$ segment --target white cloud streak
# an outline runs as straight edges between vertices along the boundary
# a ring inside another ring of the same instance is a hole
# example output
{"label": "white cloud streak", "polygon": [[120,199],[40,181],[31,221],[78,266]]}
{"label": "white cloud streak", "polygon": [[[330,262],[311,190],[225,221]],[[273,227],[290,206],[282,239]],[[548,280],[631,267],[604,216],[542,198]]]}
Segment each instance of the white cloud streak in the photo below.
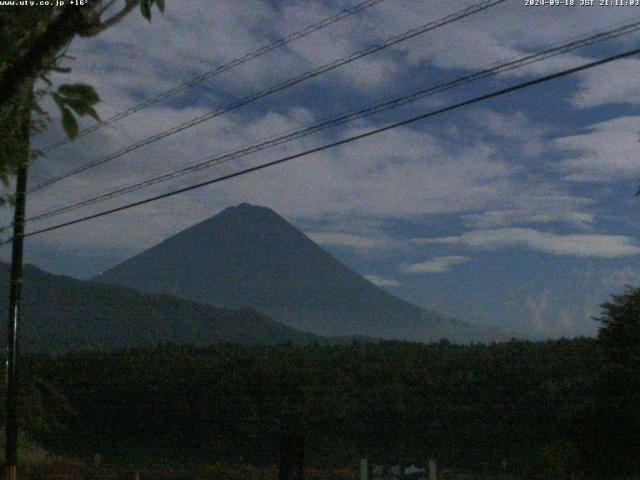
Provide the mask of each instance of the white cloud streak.
{"label": "white cloud streak", "polygon": [[341,232],[307,232],[306,235],[320,245],[340,246],[361,249],[371,249],[384,247],[388,245],[388,243],[385,239],[375,238]]}
{"label": "white cloud streak", "polygon": [[384,277],[373,274],[363,275],[367,280],[376,285],[381,287],[390,286],[399,286],[401,283],[396,280],[389,278]]}
{"label": "white cloud streak", "polygon": [[551,209],[546,210],[542,209],[535,211],[524,209],[508,209],[506,210],[489,210],[481,213],[464,215],[462,216],[465,226],[475,229],[488,229],[508,226],[541,223],[562,223],[586,230],[591,228],[595,220],[595,216],[589,213],[567,210],[554,211]]}
{"label": "white cloud streak", "polygon": [[582,257],[616,258],[640,254],[640,247],[637,241],[625,236],[616,235],[572,234],[565,235],[539,231],[526,228],[502,228],[471,231],[458,236],[450,237],[414,239],[416,244],[437,244],[460,245],[473,248],[493,250],[510,247],[522,247],[537,251],[558,255]]}
{"label": "white cloud streak", "polygon": [[445,273],[451,270],[452,266],[460,265],[469,261],[471,258],[464,256],[442,256],[438,257],[435,257],[428,261],[424,262],[411,264],[404,267],[403,270],[408,273],[414,273],[418,274],[425,273]]}

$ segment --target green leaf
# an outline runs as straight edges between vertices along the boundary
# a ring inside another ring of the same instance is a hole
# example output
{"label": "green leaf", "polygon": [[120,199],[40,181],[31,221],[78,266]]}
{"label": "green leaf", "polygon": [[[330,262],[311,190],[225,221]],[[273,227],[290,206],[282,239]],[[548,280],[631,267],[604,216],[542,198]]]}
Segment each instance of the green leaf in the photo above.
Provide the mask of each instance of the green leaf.
{"label": "green leaf", "polygon": [[101,121],[97,113],[93,107],[88,107],[86,114],[90,116],[98,122],[102,122]]}
{"label": "green leaf", "polygon": [[66,97],[82,101],[88,105],[93,105],[101,100],[92,85],[79,84],[67,84],[61,85],[58,89],[58,93]]}
{"label": "green leaf", "polygon": [[73,110],[80,115],[84,115],[84,113],[89,106],[86,102],[73,98],[65,97],[61,97],[61,100],[65,106],[69,107]]}
{"label": "green leaf", "polygon": [[155,0],[155,2],[158,8],[162,14],[164,14],[165,8],[165,0]]}
{"label": "green leaf", "polygon": [[74,139],[78,135],[79,127],[77,122],[72,112],[67,108],[62,107],[62,124],[65,131],[67,135],[70,139]]}
{"label": "green leaf", "polygon": [[88,115],[100,122],[98,115],[93,107],[100,99],[94,88],[89,85],[83,84],[66,84],[60,86],[56,92],[51,94],[61,110],[71,108],[77,115],[81,116]]}
{"label": "green leaf", "polygon": [[82,116],[88,115],[95,119],[99,122],[100,120],[93,106],[87,104],[82,101],[74,99],[65,98],[64,100],[66,105],[72,109],[77,115]]}
{"label": "green leaf", "polygon": [[140,4],[141,12],[142,16],[149,21],[151,20],[151,0],[142,0]]}
{"label": "green leaf", "polygon": [[61,111],[65,108],[64,103],[61,96],[54,92],[51,95],[58,107]]}
{"label": "green leaf", "polygon": [[64,97],[63,100],[66,105],[67,106],[74,110],[77,114],[82,116],[88,113],[89,109],[94,108],[89,104],[82,100],[71,98]]}

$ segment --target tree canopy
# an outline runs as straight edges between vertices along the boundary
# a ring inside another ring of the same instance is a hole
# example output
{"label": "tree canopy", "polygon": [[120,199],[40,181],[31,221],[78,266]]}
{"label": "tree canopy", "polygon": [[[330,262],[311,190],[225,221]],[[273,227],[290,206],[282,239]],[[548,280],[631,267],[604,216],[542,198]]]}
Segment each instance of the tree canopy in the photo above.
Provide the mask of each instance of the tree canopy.
{"label": "tree canopy", "polygon": [[139,5],[143,17],[150,19],[153,4],[164,12],[164,0],[86,0],[82,6],[72,4],[43,6],[29,8],[22,6],[4,6],[0,11],[0,100],[0,178],[5,184],[18,167],[33,158],[28,149],[30,135],[45,130],[50,119],[48,113],[41,108],[41,100],[47,96],[51,96],[60,110],[63,127],[71,139],[79,132],[76,116],[88,115],[99,121],[94,106],[99,100],[99,96],[91,86],[77,83],[63,84],[55,88],[48,76],[52,73],[68,73],[72,70],[64,64],[70,59],[66,55],[66,49],[75,37],[93,37],[114,26]]}
{"label": "tree canopy", "polygon": [[582,420],[583,452],[583,462],[588,470],[603,478],[634,478],[640,474],[640,289],[628,287],[623,293],[612,297],[612,301],[602,304],[602,315],[595,319],[601,323],[597,342],[601,352],[601,360],[597,370],[597,379],[592,406]]}

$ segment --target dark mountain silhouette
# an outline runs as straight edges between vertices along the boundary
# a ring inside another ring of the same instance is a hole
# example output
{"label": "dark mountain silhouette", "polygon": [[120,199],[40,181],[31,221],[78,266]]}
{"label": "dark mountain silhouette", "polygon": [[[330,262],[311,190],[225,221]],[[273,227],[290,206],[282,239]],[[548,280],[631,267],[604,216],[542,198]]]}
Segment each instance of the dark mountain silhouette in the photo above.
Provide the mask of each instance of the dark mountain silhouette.
{"label": "dark mountain silhouette", "polygon": [[[24,272],[22,321],[20,325],[21,350],[35,352],[61,352],[77,349],[108,349],[157,345],[166,343],[198,345],[202,346],[217,342],[234,342],[264,344],[274,344],[287,342],[304,343],[311,341],[328,341],[278,323],[251,309],[234,310],[219,308],[169,296],[144,294],[124,287],[77,280],[68,277],[52,275],[27,264]],[[0,292],[8,292],[9,266],[0,262]],[[0,302],[1,312],[7,312],[6,293]],[[6,331],[6,315],[2,315],[1,330]]]}
{"label": "dark mountain silhouette", "polygon": [[476,328],[468,324],[423,309],[397,298],[374,285],[333,257],[272,210],[245,204],[225,210],[213,217],[181,232],[96,277],[99,282],[122,285],[146,292],[170,294],[208,304],[232,308],[251,307],[288,326],[322,335],[362,335],[418,341],[434,341],[445,337],[455,341],[488,340],[499,336],[498,331]]}

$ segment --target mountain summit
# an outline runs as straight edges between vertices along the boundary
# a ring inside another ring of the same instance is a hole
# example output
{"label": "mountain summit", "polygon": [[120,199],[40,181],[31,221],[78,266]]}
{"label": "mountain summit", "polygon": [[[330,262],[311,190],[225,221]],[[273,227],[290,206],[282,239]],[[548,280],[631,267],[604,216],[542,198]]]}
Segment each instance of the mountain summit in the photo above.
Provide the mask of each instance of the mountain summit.
{"label": "mountain summit", "polygon": [[495,334],[420,308],[391,295],[365,279],[332,256],[272,210],[244,203],[236,207],[228,208],[211,218],[181,232],[96,277],[96,281],[129,287],[149,293],[169,294],[221,307],[251,307],[289,326],[322,335],[362,335],[418,341],[433,341],[445,337],[455,341],[486,340]]}

